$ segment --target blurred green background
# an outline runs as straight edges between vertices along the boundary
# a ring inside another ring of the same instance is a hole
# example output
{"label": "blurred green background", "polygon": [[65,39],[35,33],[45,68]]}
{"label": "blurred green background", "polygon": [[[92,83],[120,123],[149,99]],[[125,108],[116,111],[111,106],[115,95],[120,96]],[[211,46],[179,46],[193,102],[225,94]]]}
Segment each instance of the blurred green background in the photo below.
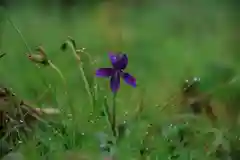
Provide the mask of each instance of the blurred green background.
{"label": "blurred green background", "polygon": [[[102,1],[98,0],[86,1],[42,1],[0,1],[6,8],[1,8],[0,49],[9,54],[0,62],[0,74],[1,82],[10,86],[23,98],[34,101],[43,93],[50,84],[56,93],[52,93],[40,100],[40,104],[44,103],[51,104],[57,103],[52,96],[58,95],[58,99],[62,102],[65,98],[62,92],[63,87],[58,75],[52,70],[47,68],[39,70],[28,60],[24,54],[27,50],[21,38],[5,17],[10,17],[15,24],[21,31],[31,48],[41,45],[45,48],[50,58],[62,71],[68,82],[69,87],[74,100],[79,105],[86,105],[86,96],[83,83],[73,57],[70,53],[60,51],[60,45],[66,40],[67,36],[72,36],[76,40],[78,47],[85,47],[97,62],[96,67],[109,66],[107,51],[119,51],[126,52],[129,56],[129,65],[127,70],[136,77],[139,86],[135,91],[126,85],[122,85],[119,97],[119,105],[126,106],[136,105],[141,89],[147,90],[146,98],[149,105],[153,105],[164,102],[169,95],[173,93],[184,79],[193,76],[206,77],[213,81],[207,83],[210,87],[218,81],[214,76],[223,75],[221,68],[228,67],[231,71],[230,79],[239,69],[238,61],[239,57],[239,5],[238,1],[193,0],[189,1],[185,0],[179,1],[175,0],[125,1]],[[104,94],[108,94],[108,80],[98,80]],[[124,104],[124,100],[129,100],[128,104]]]}
{"label": "blurred green background", "polygon": [[[164,123],[163,119],[169,119],[170,115],[166,116],[166,111],[161,114],[152,108],[157,104],[164,105],[169,96],[178,92],[183,81],[187,78],[194,76],[200,77],[202,81],[202,90],[210,91],[216,88],[216,93],[222,101],[228,103],[232,106],[239,108],[240,89],[239,76],[240,66],[238,62],[240,58],[240,4],[238,0],[135,0],[112,1],[88,0],[83,1],[65,0],[42,0],[36,1],[24,0],[20,1],[14,0],[0,0],[1,7],[0,12],[0,50],[8,54],[0,62],[0,82],[10,87],[22,98],[37,104],[41,107],[50,106],[64,107],[69,106],[69,98],[74,107],[78,109],[77,118],[74,124],[69,120],[68,127],[70,133],[80,130],[86,133],[90,127],[86,121],[88,114],[89,104],[83,81],[71,52],[62,52],[59,48],[69,35],[75,39],[79,48],[83,46],[96,62],[91,71],[88,66],[84,66],[88,77],[94,77],[94,68],[111,66],[107,55],[108,51],[118,52],[126,52],[129,56],[129,64],[127,71],[137,78],[138,87],[133,89],[127,85],[122,85],[117,99],[118,121],[122,122],[126,110],[130,113],[135,110],[143,95],[145,105],[148,109],[148,118],[160,123]],[[20,36],[9,22],[9,18],[17,26],[32,49],[39,45],[44,47],[51,61],[60,68],[67,81],[70,96],[68,98],[64,93],[64,87],[57,73],[49,67],[43,67],[39,69],[28,59],[24,53],[28,52]],[[47,139],[47,144],[55,150],[61,149],[63,142],[74,143],[75,138],[71,136],[53,140],[49,144],[48,137],[55,135],[49,131],[42,136],[40,131],[39,137]],[[100,99],[106,95],[110,96],[108,80],[104,79],[96,79],[100,87],[99,95]],[[103,120],[100,125],[93,125],[92,130],[102,130],[106,124]],[[231,82],[232,85],[218,90],[217,85],[223,82],[227,83]],[[139,141],[138,136],[133,135],[133,141]],[[93,153],[97,148],[95,144],[88,144],[93,146]],[[91,136],[83,140],[93,141]],[[202,127],[208,127],[204,120]],[[136,131],[136,135],[144,133]],[[27,155],[30,150],[26,147]],[[142,95],[142,91],[146,91],[146,94]],[[139,123],[140,129],[142,125],[147,125]],[[31,150],[35,144],[30,145]],[[91,148],[86,144],[85,148]]]}

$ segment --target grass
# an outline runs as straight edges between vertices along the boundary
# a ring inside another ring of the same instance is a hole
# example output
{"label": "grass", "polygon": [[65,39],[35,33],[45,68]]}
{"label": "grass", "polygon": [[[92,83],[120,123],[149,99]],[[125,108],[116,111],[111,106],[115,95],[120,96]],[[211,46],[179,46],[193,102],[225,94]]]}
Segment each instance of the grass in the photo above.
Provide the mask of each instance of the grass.
{"label": "grass", "polygon": [[[207,5],[199,2],[198,4],[181,4],[165,3],[159,6],[136,8],[132,7],[114,8],[104,4],[88,9],[73,8],[68,21],[60,18],[58,9],[44,13],[37,8],[16,8],[9,11],[11,19],[23,34],[28,44],[32,49],[39,45],[44,47],[49,58],[61,71],[66,79],[68,95],[65,94],[65,88],[61,79],[57,73],[49,67],[38,68],[28,60],[25,54],[27,50],[20,36],[6,19],[2,21],[2,35],[0,49],[8,54],[0,60],[0,75],[1,83],[10,87],[22,98],[44,108],[49,106],[59,108],[69,113],[72,106],[74,111],[71,119],[64,113],[58,120],[65,133],[59,133],[59,127],[49,128],[42,126],[38,129],[32,138],[25,141],[21,144],[19,149],[27,159],[40,159],[44,156],[50,159],[63,159],[68,153],[74,157],[85,155],[91,159],[99,159],[103,153],[99,148],[99,144],[96,134],[104,132],[111,136],[111,131],[107,125],[105,117],[98,117],[98,111],[91,114],[92,108],[77,62],[70,49],[63,53],[59,48],[69,35],[76,40],[78,48],[84,47],[94,60],[95,64],[89,64],[86,57],[82,54],[84,71],[92,90],[94,86],[94,68],[109,66],[107,51],[122,51],[128,54],[130,63],[127,70],[137,78],[138,87],[133,89],[126,85],[122,84],[116,100],[117,106],[117,123],[127,122],[129,133],[118,144],[116,155],[118,159],[140,159],[139,150],[143,148],[149,148],[150,154],[150,159],[166,159],[170,156],[175,157],[179,155],[178,159],[221,159],[209,153],[215,153],[220,143],[229,152],[230,139],[238,134],[238,129],[231,133],[224,130],[230,129],[226,119],[232,115],[223,115],[222,106],[227,106],[233,110],[231,114],[238,111],[238,92],[239,80],[229,86],[228,81],[238,76],[239,68],[235,58],[237,51],[232,48],[236,25],[232,25],[232,11],[226,6],[220,3]],[[195,118],[179,104],[180,88],[184,80],[193,76],[201,77],[201,92],[206,93],[211,92],[212,96],[217,103],[215,109],[220,118],[217,125],[213,126],[205,116]],[[105,95],[107,96],[109,105],[111,95],[107,80],[96,79],[99,88],[96,107],[99,112],[103,107]],[[182,128],[188,133],[187,138],[189,144],[186,148],[178,139],[178,131]],[[144,109],[136,120],[132,120],[136,109],[141,105]],[[172,95],[177,96],[177,100],[169,103],[169,99]],[[169,149],[172,145],[177,148],[173,154]],[[156,126],[152,130],[148,128],[149,124]],[[145,145],[140,143],[146,137]],[[146,136],[149,131],[152,136]],[[41,145],[35,145],[41,140]],[[204,150],[208,144],[208,151]],[[224,138],[221,134],[225,135],[228,139]]]}

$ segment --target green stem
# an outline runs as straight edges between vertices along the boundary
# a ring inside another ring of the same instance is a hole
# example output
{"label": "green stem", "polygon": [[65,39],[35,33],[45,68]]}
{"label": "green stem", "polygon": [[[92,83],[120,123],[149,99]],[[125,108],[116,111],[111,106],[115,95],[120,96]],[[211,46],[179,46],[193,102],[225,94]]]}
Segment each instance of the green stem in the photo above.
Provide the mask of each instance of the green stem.
{"label": "green stem", "polygon": [[113,93],[113,99],[112,104],[113,102],[112,107],[112,120],[111,127],[113,134],[114,137],[117,137],[116,124],[116,99],[117,93]]}
{"label": "green stem", "polygon": [[[93,79],[93,85],[94,83],[93,88],[92,96],[93,100],[92,98],[93,103],[93,107],[94,105],[95,107],[98,96],[98,88],[96,76],[94,76]],[[87,54],[88,59],[90,63],[94,68],[95,64],[95,63],[92,58],[90,54],[84,50],[81,52],[84,53],[86,56]]]}
{"label": "green stem", "polygon": [[69,45],[75,58],[76,58],[78,62],[78,66],[81,73],[81,75],[83,79],[85,85],[85,89],[89,97],[90,102],[93,108],[94,111],[94,100],[93,96],[91,92],[90,86],[86,77],[85,74],[83,67],[83,65],[80,58],[75,49],[72,43],[68,41],[68,45]]}
{"label": "green stem", "polygon": [[17,32],[21,38],[23,42],[25,45],[25,46],[29,52],[30,53],[32,54],[32,51],[24,37],[20,30],[13,22],[8,16],[7,19],[10,23],[12,26]]}
{"label": "green stem", "polygon": [[59,68],[55,65],[49,60],[48,62],[52,69],[53,69],[57,72],[61,79],[63,83],[67,93],[67,88],[66,81],[62,73]]}
{"label": "green stem", "polygon": [[109,110],[109,106],[107,102],[107,97],[104,97],[104,115],[105,113],[106,120],[109,126],[110,129],[112,127],[111,123],[112,124],[111,114]]}

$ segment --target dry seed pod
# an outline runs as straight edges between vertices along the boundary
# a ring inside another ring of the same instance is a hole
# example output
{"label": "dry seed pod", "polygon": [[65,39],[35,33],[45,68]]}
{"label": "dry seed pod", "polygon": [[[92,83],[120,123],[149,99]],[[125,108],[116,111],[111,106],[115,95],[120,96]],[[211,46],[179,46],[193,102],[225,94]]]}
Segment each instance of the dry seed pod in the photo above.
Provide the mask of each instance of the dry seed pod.
{"label": "dry seed pod", "polygon": [[42,46],[38,46],[35,50],[36,51],[41,55],[46,58],[47,58],[46,52],[45,51]]}
{"label": "dry seed pod", "polygon": [[36,63],[43,64],[44,65],[48,65],[48,61],[41,55],[28,55],[28,58],[32,61]]}
{"label": "dry seed pod", "polygon": [[40,45],[39,48],[38,46],[35,50],[39,53],[37,54],[28,54],[28,58],[33,62],[40,64],[47,65],[49,64],[47,56],[44,50]]}

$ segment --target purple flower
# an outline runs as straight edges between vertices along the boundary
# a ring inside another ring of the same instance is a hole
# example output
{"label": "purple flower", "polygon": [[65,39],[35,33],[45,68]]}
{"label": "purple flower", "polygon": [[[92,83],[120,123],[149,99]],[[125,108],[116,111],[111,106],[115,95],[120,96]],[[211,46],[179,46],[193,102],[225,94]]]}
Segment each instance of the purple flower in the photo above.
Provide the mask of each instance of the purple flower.
{"label": "purple flower", "polygon": [[127,66],[128,62],[128,58],[126,54],[117,54],[109,53],[109,57],[113,67],[111,68],[100,68],[96,71],[96,75],[100,77],[109,77],[110,79],[110,85],[112,92],[117,92],[120,86],[120,78],[122,77],[126,83],[134,87],[136,87],[136,79],[128,73],[124,72],[124,70]]}

